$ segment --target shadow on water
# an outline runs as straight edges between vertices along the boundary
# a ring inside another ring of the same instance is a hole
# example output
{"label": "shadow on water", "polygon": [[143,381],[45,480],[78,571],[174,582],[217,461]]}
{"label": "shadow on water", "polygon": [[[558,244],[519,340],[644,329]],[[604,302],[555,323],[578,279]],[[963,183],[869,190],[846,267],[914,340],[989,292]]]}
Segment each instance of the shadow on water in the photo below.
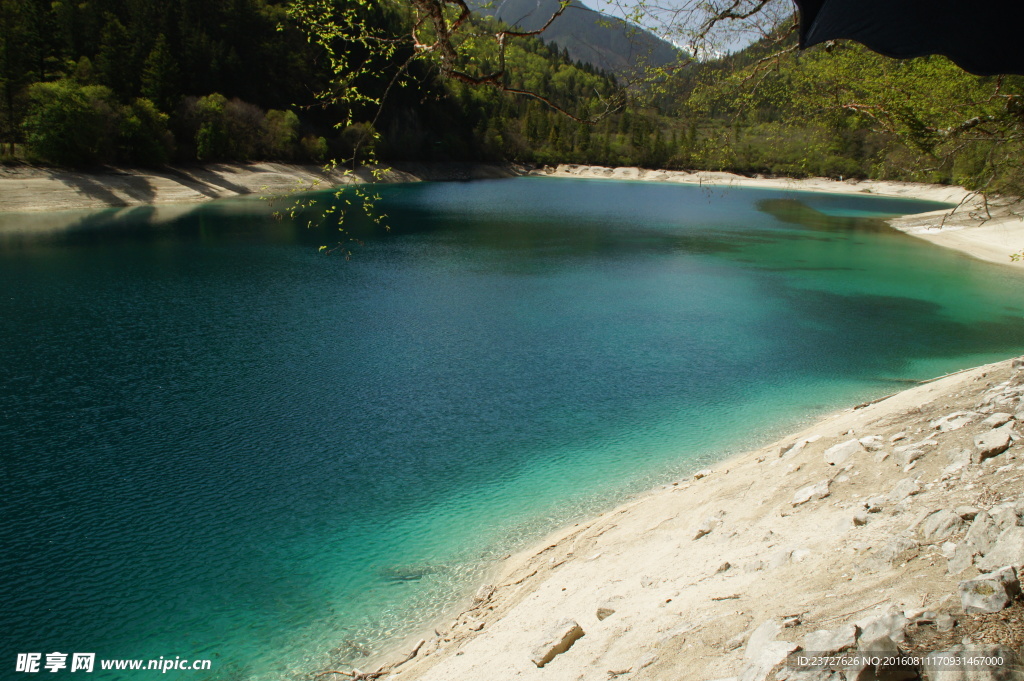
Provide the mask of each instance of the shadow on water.
{"label": "shadow on water", "polygon": [[804,355],[811,348],[817,348],[820,359],[814,370],[825,375],[860,364],[856,372],[882,382],[914,381],[915,377],[891,378],[905,370],[906,358],[938,358],[990,353],[1016,352],[1024,335],[1024,317],[1005,315],[983,320],[964,321],[951,318],[938,303],[909,297],[862,294],[850,294],[786,287],[775,290],[775,294],[783,297],[798,319],[807,320],[791,332],[785,352],[795,358]]}
{"label": "shadow on water", "polygon": [[[43,247],[86,247],[125,244],[144,244],[165,241],[184,243],[191,241],[216,242],[263,240],[288,243],[301,239],[300,227],[272,218],[268,204],[257,199],[244,198],[199,204],[142,205],[86,211],[66,211],[47,213],[0,213],[0,250],[22,250]],[[310,234],[310,243],[319,237]]]}
{"label": "shadow on water", "polygon": [[759,200],[755,205],[758,210],[786,224],[796,225],[819,232],[866,233],[893,233],[894,231],[883,219],[877,218],[840,216],[830,215],[809,206],[799,199],[781,198]]}

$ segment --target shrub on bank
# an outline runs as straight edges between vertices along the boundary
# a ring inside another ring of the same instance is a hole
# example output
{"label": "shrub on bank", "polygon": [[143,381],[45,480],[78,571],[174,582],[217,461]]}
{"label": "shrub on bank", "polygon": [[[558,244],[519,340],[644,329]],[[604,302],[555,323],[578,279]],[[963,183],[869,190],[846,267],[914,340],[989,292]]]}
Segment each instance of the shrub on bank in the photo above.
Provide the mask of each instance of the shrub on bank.
{"label": "shrub on bank", "polygon": [[29,106],[23,125],[27,158],[58,165],[81,166],[102,163],[159,164],[169,160],[174,141],[167,128],[167,118],[149,99],[139,98],[126,105],[119,103],[110,89],[99,85],[84,85],[68,78],[56,81],[32,84],[28,90]]}

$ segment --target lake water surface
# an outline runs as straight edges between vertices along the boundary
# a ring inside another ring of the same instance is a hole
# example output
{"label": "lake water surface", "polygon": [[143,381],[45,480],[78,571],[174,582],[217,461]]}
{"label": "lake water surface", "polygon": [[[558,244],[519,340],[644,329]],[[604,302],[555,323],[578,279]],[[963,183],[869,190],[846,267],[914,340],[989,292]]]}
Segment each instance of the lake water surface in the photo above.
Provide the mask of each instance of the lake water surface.
{"label": "lake water surface", "polygon": [[[826,411],[901,389],[907,382],[1024,352],[1024,279],[1014,271],[968,259],[888,229],[878,217],[936,209],[936,204],[879,198],[617,182],[526,178],[512,180],[387,186],[381,189],[392,232],[369,232],[351,261],[316,253],[333,232],[275,220],[259,200],[222,201],[168,213],[147,207],[65,216],[1,216],[0,225],[0,444],[5,484],[0,529],[1,677],[12,676],[17,652],[95,652],[99,658],[211,658],[213,672],[161,675],[186,679],[286,679],[355,662],[426,624],[465,595],[499,558],[553,529],[725,455],[760,445]],[[31,235],[18,225],[62,220],[70,226]],[[89,678],[139,678],[147,675],[96,673]]]}

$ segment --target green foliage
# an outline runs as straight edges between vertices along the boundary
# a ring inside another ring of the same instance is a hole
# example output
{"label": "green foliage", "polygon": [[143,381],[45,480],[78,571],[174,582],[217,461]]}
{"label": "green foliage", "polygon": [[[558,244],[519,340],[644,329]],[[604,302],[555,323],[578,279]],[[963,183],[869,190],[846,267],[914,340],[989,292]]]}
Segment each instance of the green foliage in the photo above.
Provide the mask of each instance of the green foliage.
{"label": "green foliage", "polygon": [[23,124],[30,156],[49,162],[65,165],[83,165],[104,160],[109,153],[111,120],[113,113],[112,92],[104,86],[82,86],[67,79],[50,83],[35,83],[29,89],[30,106]]}
{"label": "green foliage", "polygon": [[329,152],[327,140],[323,137],[319,137],[312,135],[306,135],[300,142],[302,153],[302,157],[306,160],[316,163],[323,163],[327,161]]}
{"label": "green foliage", "polygon": [[195,134],[196,158],[201,161],[216,161],[230,158],[232,141],[228,130],[229,126],[226,113],[227,99],[219,93],[215,93],[196,100],[194,106],[194,116],[197,122],[197,129]]}
{"label": "green foliage", "polygon": [[298,116],[292,111],[271,110],[266,113],[264,121],[263,146],[266,155],[270,158],[282,160],[293,160],[296,155],[300,124]]}
{"label": "green foliage", "polygon": [[100,78],[100,82],[112,89],[120,97],[127,97],[134,91],[136,66],[132,58],[132,39],[126,27],[112,13],[106,13],[99,50],[96,56],[96,68]]}
{"label": "green foliage", "polygon": [[163,110],[171,110],[176,104],[180,91],[178,66],[171,52],[164,35],[159,33],[153,47],[147,56],[144,63],[141,78],[141,94],[152,101]]}
{"label": "green foliage", "polygon": [[[201,96],[220,91],[227,99],[255,103],[259,107],[283,110],[315,103],[310,93],[327,82],[329,73],[313,47],[287,18],[283,0],[164,0],[155,3],[136,0],[105,0],[93,2],[26,0],[0,0],[0,145],[9,148],[26,141],[26,118],[31,98],[28,90],[35,84],[72,80],[81,85],[104,85],[111,94],[110,107],[131,106],[139,97],[152,101],[160,112],[170,115],[169,125],[176,130],[182,127],[179,106],[185,95]],[[333,114],[314,110],[303,123],[316,129],[330,129]],[[195,139],[191,137],[175,147],[178,160],[195,160]],[[90,159],[124,156],[123,152],[94,152],[71,153],[72,157]],[[128,155],[138,158],[164,158],[151,150]]]}
{"label": "green foliage", "polygon": [[151,101],[139,98],[127,105],[120,105],[109,88],[97,85],[82,85],[74,80],[65,79],[53,82],[33,84],[29,89],[30,102],[24,124],[27,151],[29,157],[46,162],[73,166],[118,162],[144,164],[156,164],[167,162],[173,142],[167,128],[167,116],[158,111]]}
{"label": "green foliage", "polygon": [[173,137],[168,129],[168,115],[161,112],[153,102],[145,98],[135,98],[131,104],[122,108],[119,139],[120,147],[119,160],[135,165],[149,166],[167,163],[170,159],[174,144]]}
{"label": "green foliage", "polygon": [[[773,55],[776,46],[762,43],[724,59],[654,76],[626,92],[614,78],[530,37],[507,37],[503,53],[493,35],[502,28],[491,19],[470,19],[453,34],[448,58],[438,50],[413,50],[410,3],[388,0],[104,0],[95,2],[0,0],[0,151],[12,158],[16,147],[35,159],[57,164],[120,163],[157,164],[172,160],[398,161],[509,160],[546,164],[573,163],[718,170],[793,176],[866,177],[958,183],[989,191],[1024,194],[1024,77],[980,78],[966,74],[943,58],[891,61],[854,44]],[[498,71],[500,79],[482,87],[451,76],[455,67],[470,79]],[[428,21],[415,33],[424,45],[438,38]],[[598,122],[584,125],[555,108]]]}
{"label": "green foliage", "polygon": [[[958,183],[969,188],[1020,195],[1024,188],[1021,151],[1022,117],[1014,111],[1023,93],[1021,77],[985,78],[969,75],[942,56],[905,60],[888,59],[854,43],[842,43],[831,49],[814,49],[802,54],[788,53],[767,64],[741,56],[701,70],[684,87],[689,92],[681,111],[704,120],[705,150],[733,154],[722,165],[738,171],[857,177]],[[729,126],[733,135],[722,132]]]}

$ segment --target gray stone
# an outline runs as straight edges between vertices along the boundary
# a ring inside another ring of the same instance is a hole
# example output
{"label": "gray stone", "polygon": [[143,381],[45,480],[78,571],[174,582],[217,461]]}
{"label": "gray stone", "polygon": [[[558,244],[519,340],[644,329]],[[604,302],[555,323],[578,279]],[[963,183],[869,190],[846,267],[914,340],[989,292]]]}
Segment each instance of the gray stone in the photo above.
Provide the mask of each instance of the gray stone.
{"label": "gray stone", "polygon": [[[917,668],[910,666],[887,666],[880,664],[876,665],[862,665],[846,670],[846,681],[901,681],[918,678]],[[885,635],[870,639],[864,638],[858,648],[861,653],[871,657],[890,658],[898,656],[902,652],[897,644],[889,637]]]}
{"label": "gray stone", "polygon": [[997,571],[981,575],[973,579],[960,582],[959,591],[962,609],[966,614],[989,613],[999,612],[1010,604],[1015,596],[1020,595],[1020,585],[1016,572],[1012,566],[1006,566]]}
{"label": "gray stone", "polygon": [[696,529],[693,539],[696,540],[711,533],[715,529],[723,522],[718,516],[707,516]]}
{"label": "gray stone", "polygon": [[1019,524],[1019,518],[1013,503],[1005,503],[991,509],[989,513],[1000,532],[1004,531],[1008,528]]}
{"label": "gray stone", "polygon": [[909,625],[929,624],[935,622],[939,614],[931,610],[914,610],[912,611],[905,611],[904,615],[907,619]]}
{"label": "gray stone", "polygon": [[848,650],[854,647],[857,639],[858,627],[852,624],[835,630],[820,630],[807,634],[804,639],[803,649],[816,653],[833,653]]}
{"label": "gray stone", "polygon": [[973,521],[980,511],[976,506],[958,506],[954,511],[963,519],[969,521]]}
{"label": "gray stone", "polygon": [[924,448],[917,445],[906,445],[908,446],[898,447],[893,450],[894,460],[897,466],[904,467],[923,457],[926,454]]}
{"label": "gray stone", "polygon": [[956,624],[956,620],[949,614],[941,614],[936,618],[935,625],[937,632],[946,633],[952,631]]}
{"label": "gray stone", "polygon": [[927,516],[919,528],[920,535],[925,543],[935,543],[944,540],[962,529],[964,524],[960,516],[952,511],[942,509]]}
{"label": "gray stone", "polygon": [[949,558],[947,568],[948,575],[958,575],[973,565],[974,559],[978,553],[976,549],[965,542],[957,544],[953,556]]}
{"label": "gray stone", "polygon": [[773,641],[766,644],[759,649],[758,654],[749,661],[739,676],[739,681],[764,681],[775,666],[782,662],[793,652],[799,649],[798,645],[785,641]]}
{"label": "gray stone", "polygon": [[870,498],[865,502],[867,511],[870,513],[876,513],[882,511],[888,502],[888,498],[885,496],[876,496]]}
{"label": "gray stone", "polygon": [[800,648],[795,643],[775,640],[782,629],[780,623],[774,620],[767,620],[760,625],[751,633],[744,651],[744,658],[747,663],[738,678],[742,681],[763,681],[774,667],[785,659],[792,652]]}
{"label": "gray stone", "polygon": [[976,412],[962,411],[957,411],[937,420],[933,421],[929,424],[931,428],[944,432],[949,432],[957,430],[965,426],[978,416]]}
{"label": "gray stone", "polygon": [[981,423],[982,426],[986,426],[990,428],[997,428],[1013,420],[1013,416],[1010,414],[1002,412],[997,412],[984,419]]}
{"label": "gray stone", "polygon": [[899,536],[891,539],[873,553],[870,559],[865,563],[869,569],[877,570],[897,567],[916,557],[919,552],[917,542],[905,537]]}
{"label": "gray stone", "polygon": [[859,648],[864,649],[862,644],[884,636],[897,643],[902,643],[905,638],[905,631],[908,621],[902,612],[890,612],[889,614],[865,618],[855,623],[860,630],[859,639],[862,643]]}
{"label": "gray stone", "polygon": [[860,438],[859,441],[862,446],[869,451],[877,451],[881,449],[884,441],[882,437],[878,435],[869,436]]}
{"label": "gray stone", "polygon": [[984,571],[991,571],[1008,565],[1018,567],[1024,566],[1024,526],[1015,526],[1007,529],[1001,533],[990,551],[986,552],[983,557],[976,561],[978,568]]}
{"label": "gray stone", "polygon": [[827,478],[816,483],[805,486],[796,491],[791,502],[792,506],[798,506],[813,500],[817,500],[829,496],[830,492],[829,488],[830,482]]}
{"label": "gray stone", "polygon": [[754,659],[765,645],[771,642],[775,641],[782,629],[781,624],[775,620],[769,619],[764,622],[753,631],[748,639],[746,648],[744,652],[744,658],[748,660]]}
{"label": "gray stone", "polygon": [[965,537],[965,542],[973,548],[980,554],[986,554],[992,547],[998,538],[998,527],[987,511],[980,511],[975,518]]}
{"label": "gray stone", "polygon": [[788,446],[784,446],[780,452],[780,458],[788,458],[794,456],[805,448],[809,441],[805,439],[802,439]]}
{"label": "gray stone", "polygon": [[890,503],[895,504],[921,492],[921,485],[916,479],[906,478],[897,483],[891,492],[886,496],[886,500]]}
{"label": "gray stone", "polygon": [[974,438],[975,451],[972,455],[972,463],[980,463],[986,459],[999,455],[1008,449],[1010,445],[1010,433],[1004,426],[985,433]]}
{"label": "gray stone", "polygon": [[558,622],[549,629],[535,646],[530,659],[538,667],[543,667],[547,664],[556,656],[567,651],[578,639],[585,635],[584,631],[576,621],[568,618]]}
{"label": "gray stone", "polygon": [[[926,678],[930,681],[1024,681],[1024,674],[1021,670],[1021,659],[1010,647],[996,644],[955,645],[949,649],[932,653],[923,668]],[[970,658],[982,661],[986,659],[1002,659],[1003,664],[996,667],[979,664],[964,664],[953,666],[946,664],[938,665],[939,660],[963,659]]]}
{"label": "gray stone", "polygon": [[859,440],[854,439],[833,446],[827,449],[823,454],[825,462],[830,465],[841,465],[845,463],[854,455],[865,451],[864,447]]}
{"label": "gray stone", "polygon": [[966,448],[959,448],[947,451],[947,456],[952,466],[964,466],[972,462],[973,450]]}

